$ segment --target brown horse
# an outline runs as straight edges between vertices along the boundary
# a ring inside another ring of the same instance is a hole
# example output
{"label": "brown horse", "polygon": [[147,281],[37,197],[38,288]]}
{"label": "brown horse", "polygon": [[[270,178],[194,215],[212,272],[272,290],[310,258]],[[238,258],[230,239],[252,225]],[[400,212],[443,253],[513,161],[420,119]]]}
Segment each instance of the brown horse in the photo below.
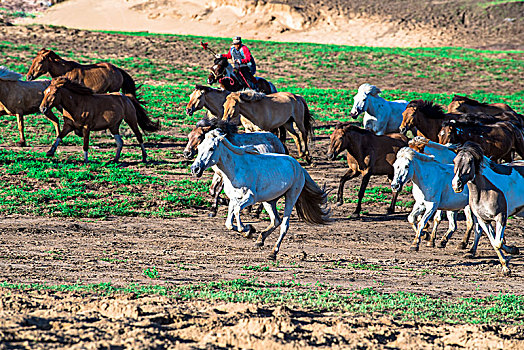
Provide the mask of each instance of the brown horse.
{"label": "brown horse", "polygon": [[[21,81],[22,75],[18,73],[11,71],[0,65],[0,115],[12,115],[17,117],[18,127],[20,137],[20,141],[15,144],[22,147],[27,146],[24,133],[24,121],[23,116],[29,114],[38,113],[40,104],[44,96],[43,92],[50,84],[50,80],[41,80],[30,82]],[[45,114],[48,119],[53,123],[57,136],[59,133],[59,120],[49,109]]]}
{"label": "brown horse", "polygon": [[457,114],[448,114],[444,113],[443,108],[431,101],[417,100],[412,100],[407,106],[404,112],[402,113],[403,119],[399,129],[402,134],[404,134],[409,130],[415,130],[416,127],[418,136],[423,136],[431,141],[438,142],[438,136],[443,121],[450,119],[457,116]]}
{"label": "brown horse", "polygon": [[[224,106],[224,110],[223,119],[238,124],[241,115],[263,130],[271,131],[283,125],[291,134],[297,147],[299,157],[304,158],[308,164],[312,163],[307,144],[309,136],[313,134],[312,125],[313,120],[306,102],[302,96],[286,92],[279,92],[268,95],[252,91],[245,91],[243,92],[233,92],[227,96]],[[293,128],[293,122],[298,127],[299,133]]]}
{"label": "brown horse", "polygon": [[[362,174],[362,180],[358,196],[357,206],[352,216],[359,217],[361,209],[361,203],[371,175],[387,175],[390,180],[393,178],[394,172],[393,164],[396,159],[396,155],[399,149],[407,146],[407,139],[404,135],[396,133],[379,136],[370,131],[354,126],[346,124],[339,124],[331,136],[331,140],[326,157],[330,160],[334,160],[342,151],[347,150],[347,159],[349,170],[341,177],[337,195],[337,199],[338,205],[343,204],[343,190],[345,182]],[[393,197],[390,206],[387,211],[388,214],[394,213],[396,200],[398,195],[398,192],[393,192]]]}
{"label": "brown horse", "polygon": [[[222,89],[233,92],[244,90],[249,82],[241,83],[240,80],[244,77],[238,77],[235,73],[232,66],[229,63],[226,57],[215,58],[213,66],[210,69],[210,73],[206,82],[211,85],[216,82],[218,82],[222,88]],[[256,77],[257,83],[256,89],[260,92],[267,94],[269,94],[277,92],[275,86],[264,78]]]}
{"label": "brown horse", "polygon": [[521,130],[509,122],[497,122],[493,124],[483,124],[477,121],[457,120],[452,119],[444,122],[441,129],[438,140],[442,144],[452,143],[455,144],[463,144],[467,141],[472,141],[481,145],[485,156],[495,161],[503,160],[507,162],[512,161],[512,156],[511,152],[514,148],[518,154],[524,158],[524,137]]}
{"label": "brown horse", "polygon": [[83,146],[85,163],[88,163],[88,156],[89,136],[91,131],[109,130],[114,137],[117,144],[117,149],[114,162],[118,162],[123,145],[119,130],[120,125],[123,119],[129,125],[136,137],[141,147],[143,161],[146,162],[147,155],[144,147],[142,135],[138,126],[146,131],[159,131],[159,123],[152,122],[144,109],[136,98],[130,94],[124,95],[120,93],[102,94],[94,94],[92,90],[82,85],[71,81],[63,76],[52,80],[51,84],[44,92],[44,97],[39,109],[44,113],[54,107],[61,106],[64,110],[64,125],[51,149],[47,152],[47,156],[53,156],[61,140],[73,130],[82,131],[84,141]]}
{"label": "brown horse", "polygon": [[117,92],[121,89],[124,94],[131,94],[136,97],[136,89],[135,82],[127,72],[109,63],[105,62],[87,65],[83,65],[76,62],[62,59],[53,51],[43,48],[37,54],[37,56],[33,59],[32,64],[26,76],[26,80],[32,80],[43,74],[49,73],[52,78],[64,76],[70,80],[86,86],[93,90],[96,93]]}
{"label": "brown horse", "polygon": [[451,102],[448,106],[448,113],[476,113],[480,112],[484,114],[491,115],[496,115],[505,112],[512,112],[516,113],[509,105],[502,103],[495,103],[491,104],[483,103],[465,96],[454,95]]}

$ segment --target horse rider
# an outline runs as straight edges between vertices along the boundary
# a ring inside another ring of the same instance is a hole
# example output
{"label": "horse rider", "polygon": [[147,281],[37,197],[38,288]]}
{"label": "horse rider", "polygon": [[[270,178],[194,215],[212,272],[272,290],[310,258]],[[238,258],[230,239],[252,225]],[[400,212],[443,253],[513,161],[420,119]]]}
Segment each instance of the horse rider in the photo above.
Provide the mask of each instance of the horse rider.
{"label": "horse rider", "polygon": [[243,45],[242,40],[240,36],[235,36],[233,39],[232,46],[227,54],[217,54],[216,58],[224,57],[228,59],[233,59],[234,63],[234,72],[239,79],[241,84],[247,88],[257,88],[257,80],[254,76],[256,69],[256,65],[254,59],[249,50],[247,46]]}

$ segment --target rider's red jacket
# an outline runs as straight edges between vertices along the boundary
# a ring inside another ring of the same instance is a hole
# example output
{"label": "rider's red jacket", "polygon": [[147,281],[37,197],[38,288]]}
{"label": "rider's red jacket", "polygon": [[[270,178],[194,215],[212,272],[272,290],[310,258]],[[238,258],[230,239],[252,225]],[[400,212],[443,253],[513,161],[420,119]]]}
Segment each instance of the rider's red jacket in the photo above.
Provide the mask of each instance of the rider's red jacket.
{"label": "rider's red jacket", "polygon": [[[244,57],[240,60],[242,64],[246,64],[250,62],[252,58],[251,54],[247,46],[243,45],[242,45],[239,51],[241,51]],[[228,52],[227,54],[222,54],[222,57],[224,57],[228,59],[232,59],[233,58],[232,53],[232,49],[233,51],[235,49],[233,45]],[[236,58],[236,57],[234,58],[235,60]]]}

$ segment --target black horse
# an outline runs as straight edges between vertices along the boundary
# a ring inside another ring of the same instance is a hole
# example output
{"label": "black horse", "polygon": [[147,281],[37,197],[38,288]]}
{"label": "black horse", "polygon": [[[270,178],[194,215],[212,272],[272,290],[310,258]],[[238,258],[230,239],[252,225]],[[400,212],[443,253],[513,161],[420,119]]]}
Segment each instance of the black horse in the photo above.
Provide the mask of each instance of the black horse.
{"label": "black horse", "polygon": [[[221,87],[225,90],[233,92],[239,91],[245,89],[247,82],[243,85],[240,80],[244,78],[239,75],[238,71],[233,69],[233,68],[225,57],[221,57],[214,60],[214,64],[210,69],[210,73],[207,80],[208,85],[218,82]],[[277,92],[275,86],[264,78],[256,77],[257,82],[255,90],[268,94]]]}

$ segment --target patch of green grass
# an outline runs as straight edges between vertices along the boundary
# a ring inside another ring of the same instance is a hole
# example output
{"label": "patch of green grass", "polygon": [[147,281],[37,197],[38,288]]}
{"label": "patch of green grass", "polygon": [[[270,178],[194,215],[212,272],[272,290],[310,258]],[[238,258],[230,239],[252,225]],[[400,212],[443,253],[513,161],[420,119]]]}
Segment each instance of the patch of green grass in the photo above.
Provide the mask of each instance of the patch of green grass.
{"label": "patch of green grass", "polygon": [[157,267],[151,267],[153,268],[148,268],[144,269],[143,274],[145,276],[152,279],[155,279],[159,277],[159,274],[156,268]]}
{"label": "patch of green grass", "polygon": [[264,266],[256,265],[254,266],[250,265],[248,266],[242,266],[241,268],[244,270],[258,271],[263,272],[267,272],[271,269],[270,268],[269,266]]}
{"label": "patch of green grass", "polygon": [[448,300],[410,292],[382,293],[373,288],[367,288],[351,292],[339,287],[331,286],[325,283],[305,284],[292,280],[288,280],[274,283],[255,280],[237,279],[181,286],[149,285],[139,285],[133,284],[123,287],[116,287],[110,283],[61,285],[0,283],[0,287],[21,290],[44,290],[89,293],[104,295],[119,293],[131,293],[136,296],[158,294],[181,300],[189,300],[200,299],[213,301],[220,300],[231,302],[244,302],[265,305],[285,304],[318,311],[350,312],[356,314],[367,314],[382,315],[403,320],[430,321],[457,324],[506,324],[511,323],[522,324],[524,317],[524,296],[505,294],[499,294],[482,298],[459,298],[455,300]]}

